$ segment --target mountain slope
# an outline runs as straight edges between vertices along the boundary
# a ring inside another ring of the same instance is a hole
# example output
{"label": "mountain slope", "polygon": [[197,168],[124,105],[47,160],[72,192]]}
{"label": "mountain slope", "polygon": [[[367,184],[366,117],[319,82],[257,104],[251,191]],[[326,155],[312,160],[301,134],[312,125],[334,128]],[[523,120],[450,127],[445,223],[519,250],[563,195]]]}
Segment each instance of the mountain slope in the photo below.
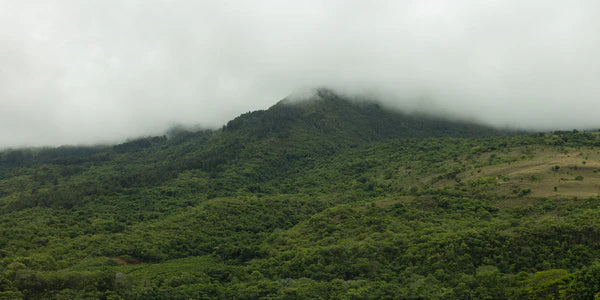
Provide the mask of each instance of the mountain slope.
{"label": "mountain slope", "polygon": [[386,109],[376,102],[351,100],[326,89],[318,89],[313,98],[302,100],[294,100],[284,99],[266,111],[258,111],[242,115],[228,123],[224,130],[240,132],[246,136],[252,136],[260,138],[273,137],[303,136],[301,134],[322,135],[339,143],[355,144],[373,141],[380,141],[398,138],[453,137],[466,137],[496,135],[503,134],[501,131],[488,127],[467,122],[451,121],[424,115],[411,115]]}
{"label": "mountain slope", "polygon": [[[160,298],[427,298],[563,298],[588,299],[600,291],[600,203],[592,190],[598,179],[600,135],[587,132],[564,132],[517,135],[475,125],[390,112],[372,103],[354,103],[324,90],[316,100],[294,103],[281,102],[267,110],[241,115],[219,131],[173,132],[167,137],[143,138],[112,147],[14,150],[0,153],[0,298],[16,299],[65,298],[139,299]],[[570,179],[553,189],[554,182],[564,177]]]}

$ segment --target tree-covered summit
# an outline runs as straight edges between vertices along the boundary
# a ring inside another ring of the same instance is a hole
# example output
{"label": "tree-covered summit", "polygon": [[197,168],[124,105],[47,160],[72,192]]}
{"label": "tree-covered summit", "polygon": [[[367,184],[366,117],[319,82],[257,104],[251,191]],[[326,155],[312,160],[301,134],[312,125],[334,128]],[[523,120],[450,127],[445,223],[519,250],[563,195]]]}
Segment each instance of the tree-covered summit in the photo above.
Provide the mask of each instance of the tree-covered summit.
{"label": "tree-covered summit", "polygon": [[322,88],[315,90],[313,96],[301,99],[287,98],[280,101],[269,109],[246,113],[229,122],[223,129],[230,131],[234,131],[257,137],[284,137],[295,134],[307,134],[325,136],[338,142],[347,143],[360,143],[401,138],[452,137],[466,137],[496,135],[505,134],[506,132],[482,125],[463,121],[453,121],[434,116],[422,114],[410,114],[384,107],[375,100],[352,98],[338,94],[331,90]]}

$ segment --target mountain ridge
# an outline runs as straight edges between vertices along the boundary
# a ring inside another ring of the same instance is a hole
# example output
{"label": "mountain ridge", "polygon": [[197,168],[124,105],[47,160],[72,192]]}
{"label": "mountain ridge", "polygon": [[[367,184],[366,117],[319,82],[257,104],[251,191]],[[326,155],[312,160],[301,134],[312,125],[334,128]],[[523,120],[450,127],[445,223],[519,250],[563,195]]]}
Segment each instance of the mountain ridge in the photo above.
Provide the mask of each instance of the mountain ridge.
{"label": "mountain ridge", "polygon": [[[301,121],[307,127],[328,133],[342,129],[351,130],[356,134],[363,133],[360,139],[367,140],[371,138],[377,140],[382,139],[427,136],[470,136],[498,134],[506,134],[507,131],[498,130],[491,127],[470,122],[449,120],[439,117],[420,114],[410,114],[382,107],[377,101],[361,99],[351,99],[339,95],[331,90],[319,89],[313,97],[301,100],[295,100],[283,99],[268,109],[259,113],[263,119],[261,125],[266,126],[270,129],[276,128],[277,123],[284,124],[288,121]],[[243,115],[227,123],[226,129],[236,128],[237,121],[247,115]]]}

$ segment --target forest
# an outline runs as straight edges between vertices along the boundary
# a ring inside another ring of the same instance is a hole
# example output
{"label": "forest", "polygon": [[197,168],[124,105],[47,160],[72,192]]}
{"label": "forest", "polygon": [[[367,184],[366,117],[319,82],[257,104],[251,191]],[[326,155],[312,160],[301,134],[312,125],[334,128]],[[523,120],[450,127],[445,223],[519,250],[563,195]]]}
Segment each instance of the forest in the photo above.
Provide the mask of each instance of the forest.
{"label": "forest", "polygon": [[323,89],[315,99],[299,102],[283,100],[266,110],[244,113],[217,130],[173,129],[163,136],[137,138],[118,145],[75,147],[8,149],[0,152],[0,299],[600,299],[600,134],[596,131],[529,132],[497,129],[477,124],[389,110],[374,102],[350,100]]}

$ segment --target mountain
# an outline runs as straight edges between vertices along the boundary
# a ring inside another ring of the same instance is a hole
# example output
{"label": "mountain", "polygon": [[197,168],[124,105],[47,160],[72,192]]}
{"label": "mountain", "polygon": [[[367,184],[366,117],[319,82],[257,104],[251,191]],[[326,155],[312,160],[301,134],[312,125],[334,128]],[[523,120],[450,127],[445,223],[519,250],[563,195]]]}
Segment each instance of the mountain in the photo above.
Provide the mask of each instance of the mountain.
{"label": "mountain", "polygon": [[140,138],[114,146],[19,149],[0,152],[0,299],[69,299],[332,298],[482,299],[515,298],[591,299],[600,291],[600,189],[600,137],[597,132],[522,133],[497,130],[486,126],[388,110],[375,102],[350,99],[321,88],[310,100],[284,99],[267,110],[245,113],[218,130],[190,131],[176,128],[164,136]]}
{"label": "mountain", "polygon": [[401,138],[450,137],[467,137],[502,134],[501,131],[481,125],[465,122],[445,120],[427,115],[412,115],[383,108],[379,103],[362,100],[354,100],[343,97],[330,90],[321,88],[317,90],[312,98],[301,100],[284,99],[266,111],[257,111],[242,115],[229,122],[225,127],[225,131],[232,131],[261,138],[270,137],[288,137],[293,134],[295,138],[309,134],[313,136],[325,136],[329,139],[334,139],[337,143],[355,144]]}

